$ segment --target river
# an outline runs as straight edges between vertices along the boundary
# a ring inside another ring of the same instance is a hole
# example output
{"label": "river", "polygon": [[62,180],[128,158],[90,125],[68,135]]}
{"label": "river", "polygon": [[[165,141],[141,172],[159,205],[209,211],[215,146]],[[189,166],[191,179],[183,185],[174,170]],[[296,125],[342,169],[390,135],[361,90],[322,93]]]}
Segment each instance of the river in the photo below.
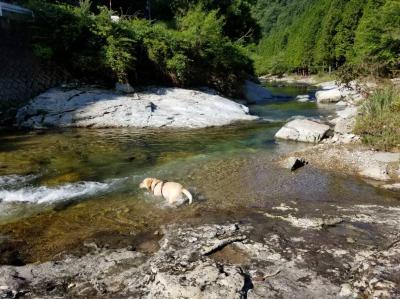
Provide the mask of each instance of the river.
{"label": "river", "polygon": [[[335,215],[337,206],[370,205],[377,204],[391,206],[399,206],[398,198],[393,194],[375,189],[358,178],[324,172],[311,166],[294,173],[277,166],[276,159],[281,154],[311,145],[274,140],[274,134],[290,117],[301,116],[315,118],[328,117],[332,110],[329,106],[317,106],[316,102],[299,103],[294,97],[304,94],[314,95],[315,89],[304,87],[269,87],[275,95],[275,100],[250,106],[251,113],[261,116],[262,121],[234,125],[226,127],[197,130],[152,130],[118,129],[99,130],[81,129],[52,131],[4,132],[0,134],[0,234],[12,253],[3,263],[19,264],[55,259],[62,252],[82,252],[85,243],[93,241],[111,247],[125,246],[137,239],[152,235],[163,224],[184,222],[191,223],[215,223],[227,221],[246,221],[253,222],[262,227],[271,225],[271,219],[264,218],[260,219],[259,215],[280,206],[290,205],[296,207],[299,215],[310,216],[322,213]],[[154,198],[137,187],[144,177],[155,177],[166,180],[182,182],[194,195],[195,203],[191,206],[183,206],[176,209],[167,207],[161,199]],[[350,235],[356,235],[367,243],[379,243],[379,237],[373,236],[369,225],[355,228],[338,229],[334,234],[343,236],[343,231]],[[0,242],[0,249],[4,247],[5,242]]]}

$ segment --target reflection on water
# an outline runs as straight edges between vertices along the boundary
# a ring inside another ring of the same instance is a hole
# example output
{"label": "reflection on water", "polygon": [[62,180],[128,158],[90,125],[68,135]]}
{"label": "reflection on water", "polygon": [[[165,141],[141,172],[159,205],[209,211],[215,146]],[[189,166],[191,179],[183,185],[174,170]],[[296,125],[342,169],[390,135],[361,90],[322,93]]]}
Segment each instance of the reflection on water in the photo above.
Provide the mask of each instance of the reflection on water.
{"label": "reflection on water", "polygon": [[[344,205],[356,202],[394,202],[387,194],[377,194],[374,189],[355,179],[344,178],[322,172],[309,167],[295,174],[276,166],[273,161],[277,154],[307,146],[297,143],[275,142],[274,135],[281,125],[280,121],[299,114],[315,117],[326,114],[313,103],[299,103],[289,99],[276,103],[267,103],[252,107],[257,114],[271,118],[275,122],[259,122],[233,125],[228,127],[189,131],[181,130],[137,130],[133,129],[87,130],[82,129],[53,132],[29,132],[3,133],[0,138],[0,235],[7,235],[17,242],[24,261],[47,260],[66,250],[73,250],[85,240],[107,236],[134,236],[141,232],[154,230],[164,223],[184,221],[197,222],[208,222],[245,217],[254,210],[270,208],[283,202],[292,202],[310,211],[324,208],[327,212],[336,204]],[[174,209],[166,208],[161,201],[138,189],[139,181],[148,176],[184,183],[195,196],[195,204]]]}

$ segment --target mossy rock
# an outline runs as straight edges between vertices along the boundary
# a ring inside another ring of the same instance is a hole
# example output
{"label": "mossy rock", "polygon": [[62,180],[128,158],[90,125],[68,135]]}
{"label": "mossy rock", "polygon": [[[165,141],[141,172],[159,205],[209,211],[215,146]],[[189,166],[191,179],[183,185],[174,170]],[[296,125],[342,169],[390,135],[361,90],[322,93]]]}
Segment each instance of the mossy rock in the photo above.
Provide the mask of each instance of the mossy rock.
{"label": "mossy rock", "polygon": [[74,182],[81,181],[82,179],[80,174],[75,172],[70,172],[58,176],[46,179],[43,179],[41,182],[42,185],[45,185],[49,187],[52,187]]}

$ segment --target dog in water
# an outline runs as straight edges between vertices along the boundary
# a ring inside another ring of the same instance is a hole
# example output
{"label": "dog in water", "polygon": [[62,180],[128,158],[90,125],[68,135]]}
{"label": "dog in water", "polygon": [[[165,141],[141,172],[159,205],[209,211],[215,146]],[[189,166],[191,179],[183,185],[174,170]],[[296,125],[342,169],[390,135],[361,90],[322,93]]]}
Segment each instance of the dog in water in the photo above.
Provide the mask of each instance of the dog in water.
{"label": "dog in water", "polygon": [[146,189],[152,192],[155,196],[162,197],[171,205],[174,205],[183,203],[184,199],[183,195],[185,195],[189,201],[189,204],[192,204],[193,200],[191,193],[180,184],[175,182],[167,182],[154,178],[145,178],[139,186],[142,189]]}

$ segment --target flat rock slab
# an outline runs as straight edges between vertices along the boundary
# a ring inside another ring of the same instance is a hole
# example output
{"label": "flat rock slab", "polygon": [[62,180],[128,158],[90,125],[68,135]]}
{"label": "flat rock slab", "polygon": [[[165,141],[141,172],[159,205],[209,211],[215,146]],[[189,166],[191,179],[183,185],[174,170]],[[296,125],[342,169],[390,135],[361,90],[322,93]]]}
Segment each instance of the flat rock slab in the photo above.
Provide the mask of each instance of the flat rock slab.
{"label": "flat rock slab", "polygon": [[[325,169],[343,172],[343,173],[359,175],[367,179],[384,182],[391,180],[395,182],[399,180],[400,153],[378,152],[359,147],[348,146],[341,144],[335,145],[330,142],[326,144],[320,144],[309,149],[299,152],[291,154],[309,161],[310,165],[316,166]],[[347,137],[343,135],[344,138],[351,138],[351,136]],[[353,139],[357,136],[353,135]],[[329,140],[335,139],[336,135],[335,137]]]}
{"label": "flat rock slab", "polygon": [[123,95],[110,90],[94,89],[81,89],[65,90],[58,88],[53,88],[35,98],[26,106],[20,109],[17,114],[17,123],[19,127],[37,128],[70,127],[103,128],[129,127],[146,128],[150,127],[159,128],[165,127],[176,128],[201,128],[227,125],[239,121],[248,121],[257,119],[257,116],[251,116],[247,107],[212,93],[175,88],[153,88],[130,95]]}
{"label": "flat rock slab", "polygon": [[297,141],[306,142],[317,143],[322,140],[330,129],[328,125],[321,124],[310,120],[304,119],[296,119],[288,123],[277,132],[275,136],[276,138],[281,139]]}

